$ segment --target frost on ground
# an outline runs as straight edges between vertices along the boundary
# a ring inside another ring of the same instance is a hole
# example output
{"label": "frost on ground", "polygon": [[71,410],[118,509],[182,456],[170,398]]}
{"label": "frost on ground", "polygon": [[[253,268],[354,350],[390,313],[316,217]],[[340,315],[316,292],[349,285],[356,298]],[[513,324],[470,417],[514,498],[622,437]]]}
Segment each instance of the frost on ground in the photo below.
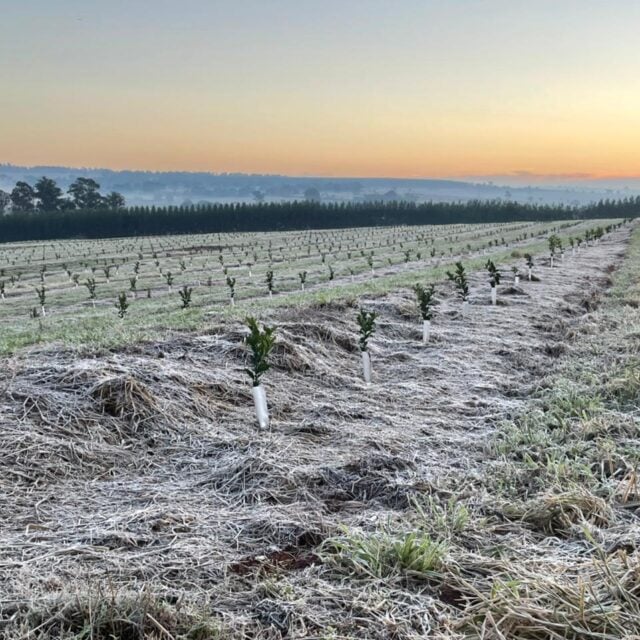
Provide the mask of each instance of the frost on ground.
{"label": "frost on ground", "polygon": [[[277,310],[262,320],[279,328],[274,369],[264,378],[273,422],[270,432],[257,432],[240,324],[214,325],[203,335],[180,334],[163,343],[143,344],[122,351],[93,353],[35,349],[4,361],[0,378],[0,633],[6,637],[304,638],[618,638],[640,632],[640,578],[635,473],[635,395],[621,403],[634,378],[620,363],[637,347],[638,299],[622,299],[610,313],[599,310],[627,248],[629,228],[611,234],[553,269],[539,261],[533,271],[539,280],[512,286],[505,270],[496,308],[491,306],[487,273],[471,273],[471,305],[465,318],[450,284],[440,283],[430,345],[422,346],[422,324],[412,290],[306,308]],[[378,330],[370,344],[374,372],[372,386],[362,383],[355,320],[359,305],[379,313]]]}

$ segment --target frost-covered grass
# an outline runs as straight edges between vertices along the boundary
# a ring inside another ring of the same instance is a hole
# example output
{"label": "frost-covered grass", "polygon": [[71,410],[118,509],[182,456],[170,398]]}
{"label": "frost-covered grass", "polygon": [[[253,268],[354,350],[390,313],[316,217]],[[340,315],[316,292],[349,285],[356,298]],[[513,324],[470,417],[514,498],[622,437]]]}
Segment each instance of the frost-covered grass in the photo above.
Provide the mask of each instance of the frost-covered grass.
{"label": "frost-covered grass", "polygon": [[[552,269],[541,260],[535,264],[540,281],[502,288],[500,309],[488,304],[484,255],[464,260],[470,275],[470,313],[462,322],[457,295],[440,271],[432,342],[421,344],[413,285],[434,272],[397,268],[360,282],[333,284],[325,289],[242,302],[209,316],[207,309],[180,309],[166,310],[152,297],[159,318],[144,316],[145,305],[132,303],[121,323],[110,309],[113,332],[87,344],[99,346],[104,337],[134,346],[126,349],[69,351],[43,346],[4,359],[0,377],[0,491],[0,633],[9,640],[28,637],[52,638],[321,639],[469,640],[473,638],[608,640],[640,636],[639,482],[639,436],[640,232],[627,247],[627,228]],[[271,430],[255,430],[243,319],[249,306],[260,307],[260,319],[278,328],[265,379],[272,415]],[[378,312],[376,333],[368,346],[375,357],[375,382],[366,388],[361,381],[356,316],[362,307]],[[161,339],[140,345],[136,330],[153,337],[167,317],[176,323]],[[509,246],[495,262],[522,261]]]}
{"label": "frost-covered grass", "polygon": [[[299,307],[384,293],[422,281],[435,282],[445,278],[447,269],[463,255],[467,269],[479,269],[490,254],[494,262],[514,261],[514,255],[543,253],[546,233],[575,234],[598,224],[596,220],[583,223],[563,222],[544,224],[462,225],[269,234],[230,234],[217,236],[192,236],[8,245],[0,246],[0,281],[5,282],[6,300],[0,301],[0,355],[31,345],[55,342],[70,346],[113,347],[162,338],[169,331],[206,330],[208,323],[217,319],[237,319],[284,307]],[[114,322],[114,304],[122,291],[127,292],[130,306],[121,322]],[[31,317],[41,304],[35,289],[42,288],[43,277],[46,290],[46,317]],[[189,308],[184,310],[180,292],[192,288]],[[266,278],[273,271],[274,297],[269,296]],[[234,306],[229,305],[229,282],[233,282]],[[305,291],[300,291],[300,273],[305,272]],[[329,280],[328,261],[336,276]],[[371,274],[372,251],[375,265]],[[130,283],[135,278],[135,292]]]}

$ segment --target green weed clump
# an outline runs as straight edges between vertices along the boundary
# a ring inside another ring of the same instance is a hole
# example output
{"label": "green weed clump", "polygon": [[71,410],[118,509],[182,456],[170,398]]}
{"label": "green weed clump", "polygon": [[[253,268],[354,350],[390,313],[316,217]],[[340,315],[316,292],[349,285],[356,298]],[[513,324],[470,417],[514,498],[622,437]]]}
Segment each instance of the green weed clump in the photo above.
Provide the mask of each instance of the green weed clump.
{"label": "green weed clump", "polygon": [[640,362],[634,359],[626,364],[614,374],[610,377],[605,386],[605,391],[608,396],[617,402],[622,405],[628,405],[637,406],[640,401]]}
{"label": "green weed clump", "polygon": [[332,551],[332,557],[338,565],[353,573],[378,578],[398,577],[405,574],[420,578],[437,578],[445,565],[448,547],[445,542],[433,540],[428,534],[415,532],[397,535],[385,532],[379,532],[368,535],[347,533],[344,537],[330,540],[327,546]]}
{"label": "green weed clump", "polygon": [[47,640],[57,638],[105,640],[130,640],[146,638],[182,638],[186,640],[213,640],[225,637],[221,629],[221,623],[213,618],[207,618],[204,611],[193,611],[186,607],[176,606],[167,602],[160,596],[143,589],[137,594],[101,588],[90,593],[82,594],[33,607],[28,611],[17,614],[12,622],[16,628],[16,638],[24,635],[17,632],[20,627],[38,630],[32,636]]}
{"label": "green weed clump", "polygon": [[454,496],[445,501],[439,501],[433,496],[428,495],[426,499],[417,498],[413,500],[413,505],[420,516],[421,526],[429,530],[432,534],[436,534],[439,539],[448,539],[455,535],[462,533],[470,525],[471,514],[467,506]]}

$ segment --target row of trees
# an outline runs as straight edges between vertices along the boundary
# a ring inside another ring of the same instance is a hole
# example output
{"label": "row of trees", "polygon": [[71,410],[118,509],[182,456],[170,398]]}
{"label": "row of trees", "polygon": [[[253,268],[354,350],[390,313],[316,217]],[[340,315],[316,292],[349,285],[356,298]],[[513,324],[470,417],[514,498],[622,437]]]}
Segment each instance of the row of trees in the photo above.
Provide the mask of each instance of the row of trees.
{"label": "row of trees", "polygon": [[402,225],[494,223],[580,219],[633,218],[640,215],[640,196],[616,201],[608,200],[581,207],[558,205],[537,205],[497,201],[472,201],[464,203],[428,203],[418,204],[410,202],[324,203],[309,201],[260,204],[212,204],[184,207],[140,207],[118,208],[95,216],[95,209],[80,207],[74,210],[35,213],[27,211],[8,216],[0,216],[0,242],[61,239],[77,237],[100,238],[151,235],[233,232],[250,232]]}
{"label": "row of trees", "polygon": [[0,190],[0,214],[9,210],[13,213],[31,213],[35,211],[49,213],[77,210],[89,211],[102,210],[116,211],[124,208],[126,203],[124,198],[120,193],[112,192],[105,196],[100,194],[100,184],[90,178],[79,177],[69,187],[67,191],[68,197],[64,197],[63,191],[54,180],[43,176],[32,186],[26,182],[18,181],[10,193]]}

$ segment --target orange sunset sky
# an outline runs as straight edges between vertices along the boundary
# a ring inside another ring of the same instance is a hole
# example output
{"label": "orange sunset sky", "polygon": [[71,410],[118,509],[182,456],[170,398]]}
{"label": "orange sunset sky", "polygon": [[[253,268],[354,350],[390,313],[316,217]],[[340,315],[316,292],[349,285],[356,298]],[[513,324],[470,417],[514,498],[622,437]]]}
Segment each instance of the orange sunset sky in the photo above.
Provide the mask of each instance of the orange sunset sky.
{"label": "orange sunset sky", "polygon": [[505,175],[523,171],[544,175],[640,176],[640,2],[633,0],[295,0],[82,1],[78,0],[0,2],[3,33],[0,39],[0,162],[162,170],[195,170],[329,176],[450,177]]}

